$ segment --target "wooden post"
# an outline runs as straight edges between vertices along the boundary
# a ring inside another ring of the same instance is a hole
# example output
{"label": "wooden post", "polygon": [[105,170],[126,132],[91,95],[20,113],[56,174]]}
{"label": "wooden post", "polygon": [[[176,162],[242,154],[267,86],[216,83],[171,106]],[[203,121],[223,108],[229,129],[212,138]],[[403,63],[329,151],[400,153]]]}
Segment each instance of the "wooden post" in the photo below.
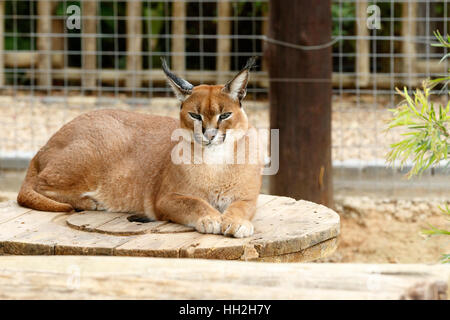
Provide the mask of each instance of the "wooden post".
{"label": "wooden post", "polygon": [[127,72],[126,87],[131,90],[141,87],[141,77],[140,73],[142,68],[142,58],[141,54],[142,50],[142,39],[141,32],[142,34],[141,5],[141,1],[127,1]]}
{"label": "wooden post", "polygon": [[0,1],[0,87],[5,85],[4,84],[4,12],[5,14],[4,7],[4,1]]}
{"label": "wooden post", "polygon": [[369,57],[370,50],[369,48],[370,42],[368,38],[369,34],[369,30],[366,24],[367,18],[367,14],[368,0],[361,0],[356,3],[356,11],[357,19],[356,24],[357,34],[356,49],[357,53],[356,58],[356,86],[363,87],[367,86],[369,84],[370,68],[370,55]]}
{"label": "wooden post", "polygon": [[50,89],[52,83],[51,66],[51,37],[49,36],[51,32],[51,0],[40,0],[37,4],[37,13],[39,17],[39,21],[37,24],[37,31],[38,35],[37,42],[37,48],[39,53],[38,64],[37,63],[38,71],[38,75],[37,77],[38,85],[47,89]]}
{"label": "wooden post", "polygon": [[[262,14],[264,18],[262,22],[262,35],[266,36],[266,38],[269,34],[269,26],[268,7],[267,10],[263,10]],[[264,73],[268,73],[268,59],[267,55],[263,55],[261,63],[261,71]],[[269,77],[263,77],[265,78],[260,81],[258,81],[258,85],[264,88],[268,88],[270,86],[270,82],[268,78]],[[267,43],[263,40],[262,43],[261,47],[263,51],[263,52],[267,52]]]}
{"label": "wooden post", "polygon": [[95,90],[96,84],[96,43],[97,41],[95,36],[96,32],[97,1],[86,0],[86,1],[81,2],[82,6],[82,67],[83,69],[82,84],[85,89],[91,90]]}
{"label": "wooden post", "polygon": [[[326,46],[322,49],[304,50],[269,42],[267,48],[270,83],[270,105],[271,129],[279,129],[279,172],[271,177],[270,188],[272,194],[289,196],[298,199],[303,199],[333,206],[331,153],[331,108],[332,84],[331,80],[332,70],[331,45]],[[269,38],[295,45],[306,45],[311,46],[325,44],[331,42],[331,0],[323,0],[312,5],[310,0],[270,0],[269,18]]]}
{"label": "wooden post", "polygon": [[172,25],[172,33],[173,37],[171,42],[172,50],[171,50],[173,55],[171,65],[172,69],[183,77],[186,69],[185,62],[185,49],[186,17],[186,1],[174,1],[172,5],[172,14],[173,18]]}
{"label": "wooden post", "polygon": [[217,1],[217,14],[218,18],[228,18],[225,20],[218,20],[217,31],[218,38],[217,43],[216,71],[218,72],[218,76],[217,83],[226,83],[227,79],[229,70],[230,72],[231,61],[230,57],[231,45],[231,40],[229,36],[231,32],[231,22],[229,19],[231,15],[231,5],[229,1]]}
{"label": "wooden post", "polygon": [[402,3],[402,16],[404,20],[402,21],[401,34],[404,39],[402,43],[402,53],[406,56],[403,58],[402,69],[403,73],[407,74],[404,82],[409,86],[414,86],[416,83],[415,75],[416,71],[416,46],[413,39],[416,35],[417,27],[416,29],[417,9],[417,2],[412,1]]}
{"label": "wooden post", "polygon": [[[268,36],[269,32],[269,22],[268,13],[267,11],[263,11],[262,15],[266,19],[262,21],[262,33],[264,36]],[[266,59],[264,60],[262,64],[262,70],[267,71],[268,68]],[[264,41],[262,47],[264,47],[265,43]]]}
{"label": "wooden post", "polygon": [[52,68],[60,68],[64,67],[64,54],[62,53],[65,49],[64,33],[65,27],[65,22],[64,17],[56,17],[55,11],[58,5],[58,2],[52,2],[52,6],[51,10],[52,14],[52,30],[53,36],[51,41],[52,43]]}

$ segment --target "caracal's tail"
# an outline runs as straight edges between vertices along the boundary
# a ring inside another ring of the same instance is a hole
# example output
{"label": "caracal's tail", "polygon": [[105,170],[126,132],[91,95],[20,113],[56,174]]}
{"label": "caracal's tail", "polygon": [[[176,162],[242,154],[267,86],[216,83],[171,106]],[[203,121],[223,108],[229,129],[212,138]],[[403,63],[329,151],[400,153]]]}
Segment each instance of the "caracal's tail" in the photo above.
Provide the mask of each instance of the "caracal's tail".
{"label": "caracal's tail", "polygon": [[38,173],[36,165],[36,156],[31,161],[24,181],[17,197],[17,201],[19,205],[33,209],[41,211],[65,212],[69,212],[73,210],[73,208],[70,204],[62,203],[53,200],[39,193],[34,190],[34,186],[36,185],[37,175]]}

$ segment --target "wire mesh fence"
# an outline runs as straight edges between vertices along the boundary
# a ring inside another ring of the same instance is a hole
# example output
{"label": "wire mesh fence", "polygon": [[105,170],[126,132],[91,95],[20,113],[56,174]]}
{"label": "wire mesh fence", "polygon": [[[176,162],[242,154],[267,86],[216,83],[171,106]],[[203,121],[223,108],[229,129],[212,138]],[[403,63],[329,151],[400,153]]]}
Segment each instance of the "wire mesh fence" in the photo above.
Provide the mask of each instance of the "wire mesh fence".
{"label": "wire mesh fence", "polygon": [[[252,76],[245,105],[252,122],[258,127],[269,127],[267,90],[271,80],[266,71],[266,62],[263,58],[268,24],[269,1],[217,1],[209,0],[187,1],[97,1],[91,0],[73,1],[42,0],[38,1],[13,0],[0,2],[0,155],[3,159],[10,158],[31,157],[59,127],[80,113],[97,108],[120,108],[177,117],[178,105],[166,85],[159,58],[167,57],[172,69],[193,83],[223,83],[242,67],[250,56],[261,56],[259,65]],[[426,77],[437,77],[448,72],[448,62],[438,62],[446,52],[441,48],[432,47],[434,29],[447,35],[449,8],[447,1],[399,1],[333,0],[332,4],[333,110],[333,164],[339,166],[384,165],[384,157],[391,143],[397,139],[399,132],[384,133],[390,108],[399,102],[394,90],[396,86],[417,87]],[[436,100],[447,102],[447,88],[438,88]],[[292,32],[302,32],[293,26]]]}

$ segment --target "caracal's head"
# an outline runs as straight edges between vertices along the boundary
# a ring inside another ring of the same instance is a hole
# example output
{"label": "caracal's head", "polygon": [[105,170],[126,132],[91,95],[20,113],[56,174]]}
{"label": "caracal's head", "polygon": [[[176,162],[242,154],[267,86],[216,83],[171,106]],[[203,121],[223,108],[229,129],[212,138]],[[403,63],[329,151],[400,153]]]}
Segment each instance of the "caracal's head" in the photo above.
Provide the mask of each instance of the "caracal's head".
{"label": "caracal's head", "polygon": [[230,81],[224,85],[204,85],[194,86],[187,81],[178,77],[169,70],[164,59],[163,62],[163,69],[176,96],[181,101],[180,116],[180,124],[181,128],[189,132],[189,139],[206,146],[212,146],[221,144],[231,137],[236,140],[243,136],[249,127],[248,120],[241,103],[245,96],[247,87],[250,69],[254,67],[256,59],[252,57],[240,72]]}

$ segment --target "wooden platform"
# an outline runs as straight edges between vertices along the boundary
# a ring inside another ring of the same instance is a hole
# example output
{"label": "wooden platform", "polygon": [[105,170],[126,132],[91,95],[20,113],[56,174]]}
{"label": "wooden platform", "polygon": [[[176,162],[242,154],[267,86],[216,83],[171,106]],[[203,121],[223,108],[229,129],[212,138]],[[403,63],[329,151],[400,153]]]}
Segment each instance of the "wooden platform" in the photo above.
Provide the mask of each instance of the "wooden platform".
{"label": "wooden platform", "polygon": [[118,257],[56,256],[39,257],[3,256],[0,260],[0,299],[195,299],[368,299],[448,299],[450,269],[447,265],[387,264],[351,264],[299,263],[285,264],[208,260]]}
{"label": "wooden platform", "polygon": [[284,262],[310,261],[326,256],[334,251],[337,245],[337,237],[339,233],[339,216],[329,208],[306,201],[296,201],[291,198],[259,195],[257,212],[253,221],[255,232],[252,237],[241,239],[231,238],[220,235],[209,235],[201,234],[190,228],[166,222],[137,223],[126,220],[132,214],[99,212],[83,212],[71,214],[35,211],[21,207],[12,201],[0,204],[0,254],[19,255],[104,255],[219,259],[232,260],[250,260]]}

